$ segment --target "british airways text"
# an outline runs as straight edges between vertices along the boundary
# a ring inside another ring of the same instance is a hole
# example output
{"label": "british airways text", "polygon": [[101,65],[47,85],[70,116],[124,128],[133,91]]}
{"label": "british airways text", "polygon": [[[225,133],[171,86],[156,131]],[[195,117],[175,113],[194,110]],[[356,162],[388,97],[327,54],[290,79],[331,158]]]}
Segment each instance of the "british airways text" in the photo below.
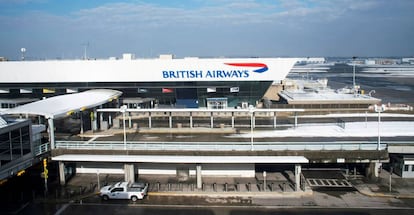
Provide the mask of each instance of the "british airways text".
{"label": "british airways text", "polygon": [[210,70],[206,71],[198,70],[182,70],[180,71],[162,71],[163,78],[166,79],[193,79],[214,78],[246,78],[250,77],[249,70]]}

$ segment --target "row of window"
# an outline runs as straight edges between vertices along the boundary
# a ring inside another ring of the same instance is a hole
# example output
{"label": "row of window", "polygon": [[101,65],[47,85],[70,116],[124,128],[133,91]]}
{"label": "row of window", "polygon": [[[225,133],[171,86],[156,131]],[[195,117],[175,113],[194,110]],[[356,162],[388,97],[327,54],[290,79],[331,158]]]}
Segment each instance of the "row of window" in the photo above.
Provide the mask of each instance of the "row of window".
{"label": "row of window", "polygon": [[411,172],[414,172],[414,165],[404,165],[404,167],[403,171],[406,172],[410,171],[411,168]]}

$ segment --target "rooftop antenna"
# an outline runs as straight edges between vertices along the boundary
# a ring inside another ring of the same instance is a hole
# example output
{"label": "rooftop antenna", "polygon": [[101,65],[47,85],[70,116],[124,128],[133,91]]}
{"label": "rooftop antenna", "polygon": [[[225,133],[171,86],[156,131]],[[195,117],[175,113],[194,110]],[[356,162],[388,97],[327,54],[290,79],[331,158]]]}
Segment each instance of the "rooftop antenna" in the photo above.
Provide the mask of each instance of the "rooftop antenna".
{"label": "rooftop antenna", "polygon": [[86,60],[87,60],[87,49],[89,46],[89,42],[86,43],[81,45],[85,46],[84,47],[84,55],[83,59]]}
{"label": "rooftop antenna", "polygon": [[24,61],[25,60],[25,56],[26,48],[22,48],[20,49],[21,53],[21,60]]}

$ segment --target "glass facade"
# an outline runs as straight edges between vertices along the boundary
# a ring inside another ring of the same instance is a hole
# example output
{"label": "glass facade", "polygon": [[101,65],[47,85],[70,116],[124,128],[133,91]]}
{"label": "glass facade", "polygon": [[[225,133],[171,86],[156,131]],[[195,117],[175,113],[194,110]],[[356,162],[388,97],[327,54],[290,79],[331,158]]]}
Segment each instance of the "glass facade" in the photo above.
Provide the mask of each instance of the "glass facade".
{"label": "glass facade", "polygon": [[[45,83],[17,84],[4,84],[0,85],[0,89],[8,89],[10,93],[0,94],[0,98],[40,98],[66,94],[66,89],[76,89],[79,91],[83,91],[91,89],[103,88],[119,90],[123,92],[122,98],[132,98],[136,97],[147,98],[154,98],[157,105],[171,107],[183,107],[188,108],[207,107],[207,98],[227,98],[227,107],[238,107],[243,101],[255,105],[257,101],[260,101],[266,91],[272,83],[272,81],[245,81],[241,82],[229,81],[223,81],[219,82],[156,82],[118,83],[114,82],[108,83]],[[31,89],[33,93],[21,93],[19,89]],[[44,91],[44,89],[54,89],[53,93]]]}
{"label": "glass facade", "polygon": [[0,166],[1,166],[11,161],[19,158],[27,154],[31,153],[31,136],[30,131],[31,129],[29,121],[25,121],[19,122],[12,123],[6,127],[3,127],[0,131]]}

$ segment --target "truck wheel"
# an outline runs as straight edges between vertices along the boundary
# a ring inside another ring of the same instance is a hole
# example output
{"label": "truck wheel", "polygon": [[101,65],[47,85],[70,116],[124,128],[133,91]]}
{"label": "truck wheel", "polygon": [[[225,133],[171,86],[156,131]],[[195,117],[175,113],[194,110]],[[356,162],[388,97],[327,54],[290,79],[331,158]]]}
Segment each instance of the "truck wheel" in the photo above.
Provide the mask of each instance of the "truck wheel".
{"label": "truck wheel", "polygon": [[132,196],[131,199],[133,202],[137,201],[139,199],[135,196]]}
{"label": "truck wheel", "polygon": [[106,195],[105,195],[101,197],[103,198],[102,199],[106,201],[107,200],[110,198]]}

